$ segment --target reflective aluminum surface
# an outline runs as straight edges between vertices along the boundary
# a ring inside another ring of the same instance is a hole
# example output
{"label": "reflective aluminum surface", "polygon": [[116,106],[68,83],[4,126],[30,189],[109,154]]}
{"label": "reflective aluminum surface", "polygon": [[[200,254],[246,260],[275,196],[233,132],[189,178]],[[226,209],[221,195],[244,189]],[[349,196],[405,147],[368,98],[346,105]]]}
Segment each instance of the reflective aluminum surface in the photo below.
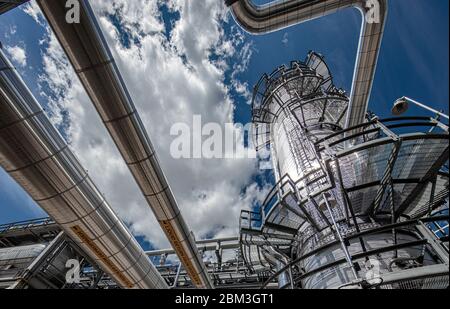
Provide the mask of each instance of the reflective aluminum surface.
{"label": "reflective aluminum surface", "polygon": [[121,286],[125,288],[167,288],[166,284],[128,229],[117,216],[92,181],[57,130],[53,126],[30,91],[2,52],[0,50],[0,164],[12,178],[16,180],[25,190],[62,228],[93,260]]}
{"label": "reflective aluminum surface", "polygon": [[88,1],[80,1],[81,15],[80,24],[68,24],[65,19],[66,9],[64,0],[52,1],[39,0],[38,3],[61,44],[92,101],[152,210],[161,226],[187,271],[194,284],[200,288],[213,288],[212,283],[202,259],[195,244],[195,240],[181,214],[174,196],[160,166],[153,147],[123,80],[96,20]]}

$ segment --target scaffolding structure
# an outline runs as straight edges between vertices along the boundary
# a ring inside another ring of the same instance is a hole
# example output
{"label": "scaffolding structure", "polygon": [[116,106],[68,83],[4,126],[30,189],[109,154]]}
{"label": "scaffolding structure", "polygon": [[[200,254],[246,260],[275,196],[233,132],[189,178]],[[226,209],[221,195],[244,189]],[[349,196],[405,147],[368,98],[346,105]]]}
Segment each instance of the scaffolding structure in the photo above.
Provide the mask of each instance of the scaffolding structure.
{"label": "scaffolding structure", "polygon": [[[276,184],[258,211],[242,211],[240,221],[242,252],[248,266],[254,272],[271,270],[273,274],[268,282],[277,281],[280,288],[385,287],[389,288],[416,287],[431,288],[448,287],[448,237],[431,233],[425,224],[442,220],[448,224],[448,214],[435,217],[435,213],[448,208],[448,172],[441,169],[448,160],[449,143],[448,126],[434,118],[416,117],[381,119],[369,113],[365,123],[345,129],[343,123],[349,101],[344,91],[334,86],[331,73],[322,56],[312,51],[304,62],[294,61],[289,67],[281,66],[269,75],[264,75],[255,87],[252,107],[253,111],[254,137],[257,150],[271,151]],[[419,128],[425,128],[425,131],[412,133]]]}
{"label": "scaffolding structure", "polygon": [[[64,233],[56,222],[49,218],[31,220],[0,225],[0,289],[117,289],[122,288],[117,283],[68,236]],[[270,276],[269,272],[256,274],[249,271],[241,255],[239,237],[202,240],[197,242],[197,248],[201,252],[214,285],[221,289],[232,288],[241,288],[250,289],[260,287]],[[145,251],[146,255],[153,263],[170,288],[175,289],[190,289],[195,287],[189,275],[176,257],[176,252],[172,249]],[[71,277],[70,272],[75,265],[68,261],[77,261],[79,280]],[[73,280],[67,282],[67,276]]]}
{"label": "scaffolding structure", "polygon": [[[118,284],[102,271],[96,262],[89,258],[87,254],[61,230],[60,226],[49,218],[44,218],[21,222],[0,225],[0,289],[94,289],[98,288],[105,289],[119,288]],[[77,266],[79,280],[72,282],[68,279],[70,269]],[[68,264],[69,261],[77,261],[78,265]]]}

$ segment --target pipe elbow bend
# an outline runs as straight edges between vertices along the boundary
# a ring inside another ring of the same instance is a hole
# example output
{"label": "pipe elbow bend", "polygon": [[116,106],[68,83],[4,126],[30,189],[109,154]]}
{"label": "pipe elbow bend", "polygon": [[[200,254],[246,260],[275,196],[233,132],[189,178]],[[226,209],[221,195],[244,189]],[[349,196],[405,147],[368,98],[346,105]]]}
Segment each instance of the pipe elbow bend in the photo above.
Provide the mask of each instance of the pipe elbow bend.
{"label": "pipe elbow bend", "polygon": [[[252,34],[262,34],[278,30],[290,26],[335,13],[342,9],[354,7],[360,11],[366,24],[384,24],[387,16],[388,8],[388,0],[335,0],[335,3],[330,3],[330,0],[313,1],[309,2],[304,0],[292,0],[287,2],[279,0],[276,0],[264,5],[255,5],[252,0],[224,0],[226,6],[230,7],[233,16],[237,24],[244,30]],[[316,9],[315,13],[311,12],[312,4]],[[319,9],[321,1],[324,6]],[[273,13],[278,10],[278,14]]]}
{"label": "pipe elbow bend", "polygon": [[384,24],[386,20],[388,12],[388,4],[389,0],[359,0],[352,5],[359,10],[365,23],[371,24],[375,23],[380,24]]}

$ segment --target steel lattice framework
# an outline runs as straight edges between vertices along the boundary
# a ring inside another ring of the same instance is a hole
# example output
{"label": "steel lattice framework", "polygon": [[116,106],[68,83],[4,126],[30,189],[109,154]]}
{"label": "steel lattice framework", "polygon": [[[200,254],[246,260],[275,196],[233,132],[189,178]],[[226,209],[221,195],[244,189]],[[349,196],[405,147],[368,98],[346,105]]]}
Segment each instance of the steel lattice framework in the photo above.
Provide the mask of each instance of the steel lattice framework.
{"label": "steel lattice framework", "polygon": [[[380,119],[369,113],[366,123],[343,130],[343,119],[348,107],[348,99],[345,92],[335,87],[331,73],[321,55],[311,52],[305,62],[293,61],[289,67],[282,66],[269,75],[264,75],[255,88],[253,102],[254,136],[257,150],[270,150],[277,183],[257,212],[242,211],[240,220],[242,251],[249,268],[254,272],[272,270],[280,287],[333,288],[348,286],[370,286],[382,283],[369,279],[370,272],[376,267],[381,277],[399,273],[412,268],[441,267],[438,281],[421,280],[419,284],[440,287],[448,285],[448,254],[424,226],[424,222],[435,221],[431,216],[435,210],[445,207],[448,194],[448,172],[442,172],[441,168],[448,159],[448,127],[435,119],[425,117]],[[408,133],[421,127],[427,128],[426,132]],[[386,280],[380,279],[386,286],[395,287]],[[428,275],[435,279],[436,275],[432,270]],[[414,271],[407,279],[413,281]]]}

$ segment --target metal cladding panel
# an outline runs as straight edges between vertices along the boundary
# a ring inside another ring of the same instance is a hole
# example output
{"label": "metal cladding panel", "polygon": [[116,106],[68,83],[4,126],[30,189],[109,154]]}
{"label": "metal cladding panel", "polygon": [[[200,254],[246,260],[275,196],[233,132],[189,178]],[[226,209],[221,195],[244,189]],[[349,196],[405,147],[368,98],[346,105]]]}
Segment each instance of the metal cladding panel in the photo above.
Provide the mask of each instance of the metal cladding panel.
{"label": "metal cladding panel", "polygon": [[[353,280],[351,269],[348,264],[342,263],[340,265],[332,267],[322,272],[310,275],[302,280],[303,287],[307,289],[330,289],[337,288]],[[319,267],[345,258],[343,252],[337,244],[326,251],[305,259],[300,265],[304,268],[306,273]],[[376,235],[367,237],[366,243],[368,248],[373,249],[379,249],[393,244],[392,238],[390,234]],[[381,262],[377,264],[378,270],[380,275],[391,272],[389,261],[393,259],[392,252],[387,252],[377,255]],[[424,246],[417,246],[414,247],[397,250],[398,257],[413,257],[420,256]],[[358,240],[353,240],[348,247],[350,254],[356,254],[360,252],[361,248]],[[417,238],[406,234],[398,234],[398,243],[404,243],[417,240]],[[427,252],[424,257],[424,265],[433,264],[433,260],[430,254]],[[363,259],[358,263],[364,264]]]}
{"label": "metal cladding panel", "polygon": [[297,165],[298,160],[296,157],[296,148],[293,147],[292,141],[289,137],[288,132],[292,130],[292,128],[286,128],[286,123],[282,122],[281,124],[275,124],[273,143],[275,146],[275,151],[276,155],[273,159],[277,160],[273,166],[278,166],[279,170],[279,174],[282,178],[285,175],[289,175],[293,181],[298,181],[301,177],[302,173],[298,164]]}
{"label": "metal cladding panel", "polygon": [[139,139],[140,137],[145,136],[145,132],[141,131],[143,127],[138,116],[134,111],[132,114],[119,116],[115,121],[110,122],[106,121],[105,125],[108,131],[116,142],[116,144],[120,151],[127,152],[123,155],[125,162],[129,165],[133,165],[139,163],[144,163],[154,156],[155,153],[152,144],[142,144]]}
{"label": "metal cladding panel", "polygon": [[154,196],[158,194],[164,194],[168,199],[166,190],[168,190],[168,184],[159,181],[159,175],[155,172],[154,166],[159,163],[153,161],[151,158],[142,162],[137,163],[129,166],[134,175],[141,185],[141,189],[145,197],[146,196]]}
{"label": "metal cladding panel", "polygon": [[[186,238],[177,238],[181,235],[187,235],[191,232],[183,220],[172,220],[181,215],[178,206],[154,152],[152,144],[113,58],[90,6],[88,0],[80,2],[81,15],[79,24],[68,24],[65,19],[65,1],[61,0],[51,2],[39,0],[38,3],[61,44],[106,127],[133,175],[144,196],[174,248],[178,247],[177,254],[185,256],[198,256],[198,251],[194,242],[188,245],[180,245]],[[213,287],[211,280],[206,274],[206,267],[201,259],[192,260],[180,258],[185,263],[185,267],[194,284],[199,287]],[[182,221],[184,225],[177,225]]]}
{"label": "metal cladding panel", "polygon": [[165,282],[148,259],[142,259],[145,253],[99,192],[77,159],[70,150],[64,140],[42,111],[37,102],[4,55],[0,50],[0,164],[63,229],[67,234],[121,286],[127,288],[150,288],[167,287]]}
{"label": "metal cladding panel", "polygon": [[[33,179],[36,181],[29,184],[27,187],[31,196],[37,201],[43,201],[54,199],[64,194],[69,193],[79,185],[82,185],[87,178],[88,177],[85,171],[74,170],[72,173],[60,173],[61,166],[61,162],[66,162],[68,158],[72,159],[71,156],[64,156],[65,152],[71,152],[67,148],[66,150],[44,161],[35,163],[27,167],[17,171],[13,171],[5,170],[12,176],[19,180],[23,179],[22,183],[27,181],[27,179]],[[47,180],[40,182],[38,181],[42,178]]]}
{"label": "metal cladding panel", "polygon": [[[430,183],[423,189],[421,194],[420,194],[410,203],[404,213],[413,218],[417,218],[429,213],[429,205],[431,193],[434,185]],[[449,179],[448,175],[437,175],[435,193],[438,197],[439,203],[445,204],[445,201],[448,200],[449,194]]]}
{"label": "metal cladding panel", "polygon": [[0,266],[6,266],[12,264],[16,261],[20,262],[21,260],[34,258],[38,256],[47,246],[43,244],[38,244],[36,245],[29,245],[17,247],[0,248]]}
{"label": "metal cladding panel", "polygon": [[[104,122],[109,122],[116,119],[120,119],[135,112],[135,108],[131,102],[131,98],[122,84],[116,81],[120,78],[117,74],[117,68],[110,58],[97,60],[99,61],[99,63],[95,63],[88,67],[75,69],[83,85],[90,85],[86,87],[92,87],[91,89],[87,89],[91,99]],[[105,101],[109,103],[109,105],[104,105]]]}
{"label": "metal cladding panel", "polygon": [[[9,109],[6,105],[1,108],[3,116],[14,114],[24,113],[29,116],[18,116],[14,122],[1,122],[5,124],[0,131],[0,135],[5,142],[1,147],[4,154],[0,160],[5,169],[10,172],[22,170],[37,162],[42,162],[51,158],[53,154],[61,153],[65,146],[54,136],[44,133],[35,133],[31,135],[27,134],[30,126],[42,128],[50,125],[50,123],[44,114],[39,112],[34,112],[26,110],[23,111],[19,110],[16,111]],[[23,141],[33,145],[33,151],[31,151],[19,143]],[[4,85],[0,85],[9,94],[9,89],[4,87]],[[7,102],[3,96],[1,98],[3,102]],[[21,96],[14,98],[21,100]],[[50,141],[40,143],[40,141]]]}
{"label": "metal cladding panel", "polygon": [[[417,179],[423,179],[436,161],[444,152],[448,147],[448,138],[444,136],[434,139],[423,139],[421,135],[415,139],[403,141],[399,151],[398,157],[392,169],[392,178],[403,180],[408,179],[412,180]],[[355,187],[367,185],[381,181],[384,175],[390,155],[394,144],[391,142],[374,146],[367,149],[351,152],[339,159],[345,189],[351,189]],[[372,203],[378,190],[378,185],[373,185],[368,188],[358,190],[355,192],[350,192],[350,200],[354,208],[356,213],[364,213]],[[398,184],[394,185],[395,199],[395,205],[400,206],[412,192],[417,184]],[[388,192],[385,192],[381,209],[385,208],[386,211],[389,207]]]}
{"label": "metal cladding panel", "polygon": [[415,178],[419,178],[424,177],[435,161],[442,155],[449,145],[448,139],[422,140],[418,139],[418,140],[407,141],[403,142],[398,157],[397,161],[392,173],[394,178],[398,179]]}
{"label": "metal cladding panel", "polygon": [[343,176],[344,176],[344,188],[349,188],[376,181],[382,178],[387,166],[389,155],[392,150],[393,144],[389,143],[372,148],[355,152],[339,160]]}
{"label": "metal cladding panel", "polygon": [[[162,194],[157,194],[159,195],[150,195],[145,197],[148,203],[152,205],[152,210],[158,222],[166,221],[168,222],[178,215],[179,211],[176,214],[175,210],[165,207],[170,201],[166,195]],[[166,236],[168,236],[167,233],[166,231]]]}

